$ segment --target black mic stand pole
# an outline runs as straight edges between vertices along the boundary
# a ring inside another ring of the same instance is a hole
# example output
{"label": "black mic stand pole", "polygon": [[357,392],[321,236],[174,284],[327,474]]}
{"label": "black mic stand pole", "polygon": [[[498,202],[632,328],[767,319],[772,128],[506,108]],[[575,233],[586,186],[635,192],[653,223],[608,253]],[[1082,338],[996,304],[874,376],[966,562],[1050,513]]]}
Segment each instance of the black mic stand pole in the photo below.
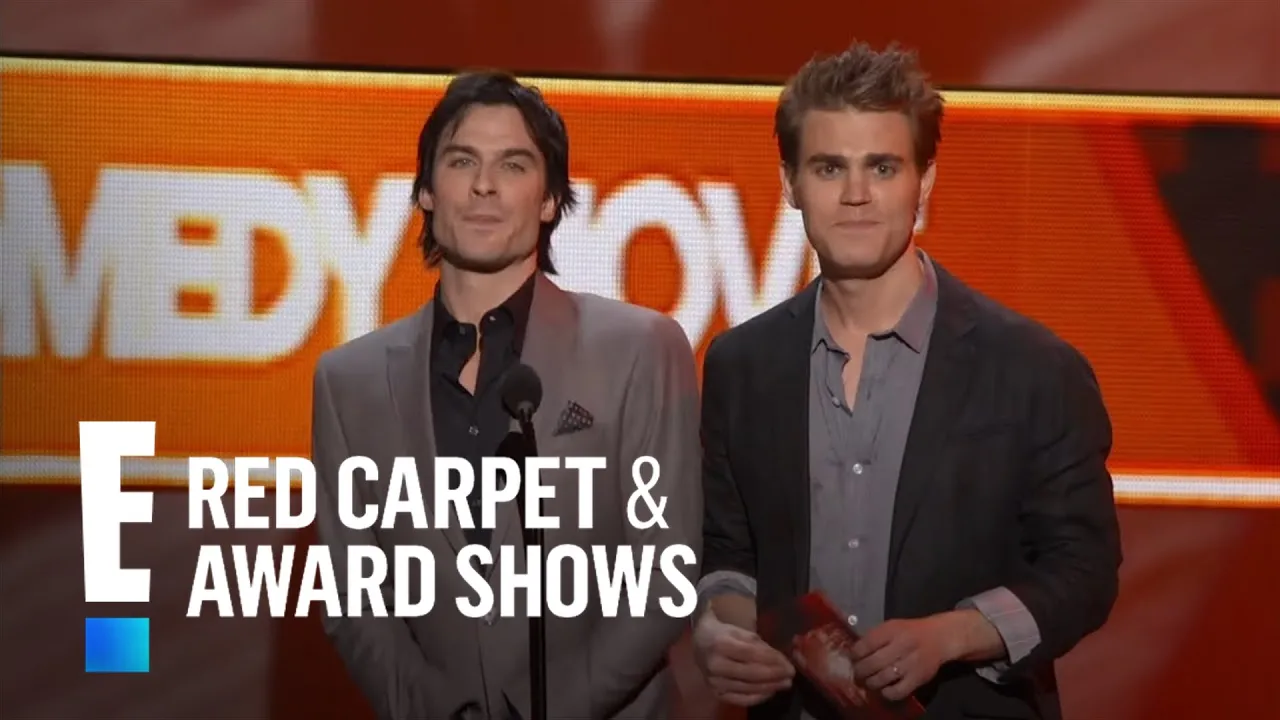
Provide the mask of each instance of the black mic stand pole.
{"label": "black mic stand pole", "polygon": [[[539,547],[538,571],[540,592],[536,599],[530,592],[529,603],[537,602],[540,612],[529,618],[531,705],[533,717],[523,720],[549,720],[547,715],[546,640],[545,620],[546,576],[545,549],[543,545],[543,528],[531,527],[525,515],[526,484],[522,467],[518,501],[523,524],[523,535],[526,548]],[[518,422],[525,442],[525,457],[536,457],[538,453],[535,433],[532,423],[532,412],[519,412]]]}

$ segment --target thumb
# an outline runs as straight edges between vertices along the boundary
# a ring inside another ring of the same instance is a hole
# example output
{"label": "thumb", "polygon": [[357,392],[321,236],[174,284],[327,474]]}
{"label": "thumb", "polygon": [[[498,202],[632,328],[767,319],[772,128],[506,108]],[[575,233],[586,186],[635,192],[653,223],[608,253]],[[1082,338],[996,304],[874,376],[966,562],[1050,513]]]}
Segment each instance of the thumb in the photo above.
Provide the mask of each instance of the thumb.
{"label": "thumb", "polygon": [[742,642],[751,643],[764,643],[763,639],[755,632],[746,629],[736,625],[725,623],[724,630],[725,636]]}

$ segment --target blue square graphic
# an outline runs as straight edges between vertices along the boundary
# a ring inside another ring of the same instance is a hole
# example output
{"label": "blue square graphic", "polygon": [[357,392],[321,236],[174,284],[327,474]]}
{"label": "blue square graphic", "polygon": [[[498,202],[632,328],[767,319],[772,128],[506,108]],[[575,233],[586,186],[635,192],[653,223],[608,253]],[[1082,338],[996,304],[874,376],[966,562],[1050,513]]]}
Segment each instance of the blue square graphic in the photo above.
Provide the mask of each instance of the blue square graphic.
{"label": "blue square graphic", "polygon": [[87,618],[85,626],[85,671],[93,673],[149,673],[149,618]]}

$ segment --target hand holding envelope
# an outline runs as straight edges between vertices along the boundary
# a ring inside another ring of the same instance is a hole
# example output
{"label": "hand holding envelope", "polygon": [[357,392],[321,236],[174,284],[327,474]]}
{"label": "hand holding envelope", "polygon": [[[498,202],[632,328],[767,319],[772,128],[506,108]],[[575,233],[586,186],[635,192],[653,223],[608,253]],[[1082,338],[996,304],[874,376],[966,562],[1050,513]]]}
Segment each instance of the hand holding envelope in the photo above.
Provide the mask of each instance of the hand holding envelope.
{"label": "hand holding envelope", "polygon": [[807,676],[840,696],[841,705],[847,704],[854,707],[866,707],[869,703],[866,690],[856,682],[853,660],[850,655],[851,648],[841,632],[834,628],[824,627],[794,637],[792,656],[798,669]]}
{"label": "hand holding envelope", "polygon": [[785,651],[795,664],[801,675],[817,689],[843,718],[850,720],[913,720],[923,715],[925,709],[912,695],[898,702],[886,700],[882,695],[858,682],[855,671],[858,655],[853,649],[862,639],[844,622],[843,617],[821,593],[810,593],[762,617],[760,622],[761,634],[773,646]]}
{"label": "hand holding envelope", "polygon": [[729,704],[746,707],[761,703],[780,691],[790,687],[795,670],[785,655],[762,640],[756,633],[717,619],[709,612],[699,620],[693,635],[695,657],[710,687],[719,699]]}

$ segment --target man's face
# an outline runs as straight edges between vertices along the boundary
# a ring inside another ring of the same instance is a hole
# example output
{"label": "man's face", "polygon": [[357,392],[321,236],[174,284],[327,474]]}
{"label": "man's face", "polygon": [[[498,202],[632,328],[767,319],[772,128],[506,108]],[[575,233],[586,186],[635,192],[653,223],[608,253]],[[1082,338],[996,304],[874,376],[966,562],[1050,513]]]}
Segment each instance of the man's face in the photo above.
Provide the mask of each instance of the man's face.
{"label": "man's face", "polygon": [[433,212],[432,231],[447,263],[474,272],[498,272],[535,254],[541,224],[554,218],[555,204],[546,191],[545,161],[532,138],[521,115],[514,106],[477,106],[468,109],[451,136],[442,137],[434,160],[432,190],[423,190],[418,199],[424,209]]}
{"label": "man's face", "polygon": [[798,166],[792,173],[782,168],[782,182],[790,204],[801,211],[808,238],[820,260],[824,275],[833,278],[876,278],[896,262],[910,246],[918,209],[927,200],[935,174],[933,164],[922,175],[915,165],[912,132],[907,116],[899,112],[823,111],[807,111],[801,122]]}

